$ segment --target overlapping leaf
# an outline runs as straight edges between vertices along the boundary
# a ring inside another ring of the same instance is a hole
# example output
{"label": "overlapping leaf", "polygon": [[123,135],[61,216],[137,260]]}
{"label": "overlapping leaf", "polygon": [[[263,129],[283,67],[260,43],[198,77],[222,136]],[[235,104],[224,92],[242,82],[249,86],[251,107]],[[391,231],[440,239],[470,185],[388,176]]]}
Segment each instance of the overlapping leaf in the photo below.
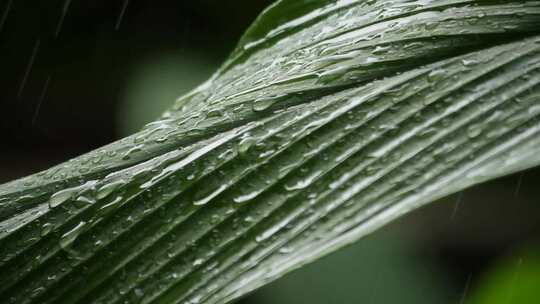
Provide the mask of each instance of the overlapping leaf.
{"label": "overlapping leaf", "polygon": [[210,80],[180,100],[162,118],[135,135],[34,176],[0,186],[0,297],[11,303],[222,303],[233,299],[309,261],[353,241],[397,217],[424,204],[477,183],[540,164],[540,35],[540,1],[458,0],[428,1],[300,1],[284,0],[270,7],[247,32],[234,54]]}

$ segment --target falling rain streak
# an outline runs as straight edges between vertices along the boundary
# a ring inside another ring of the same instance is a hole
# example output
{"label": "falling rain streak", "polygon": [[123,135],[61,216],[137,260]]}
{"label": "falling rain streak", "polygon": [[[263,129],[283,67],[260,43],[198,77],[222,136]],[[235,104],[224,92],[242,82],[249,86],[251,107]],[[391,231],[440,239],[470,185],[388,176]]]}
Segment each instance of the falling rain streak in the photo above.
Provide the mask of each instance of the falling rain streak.
{"label": "falling rain streak", "polygon": [[6,21],[12,4],[12,0],[8,0],[8,1],[5,8],[1,18],[0,21],[0,32],[1,32]]}
{"label": "falling rain streak", "polygon": [[119,30],[119,28],[123,19],[124,16],[129,3],[129,0],[125,0],[123,4],[123,6],[119,16],[118,17],[115,28],[115,30]]}
{"label": "falling rain streak", "polygon": [[463,191],[458,194],[455,202],[453,211],[451,217],[451,219],[454,219],[456,215],[462,201],[463,199],[464,193]]}
{"label": "falling rain streak", "polygon": [[70,6],[71,0],[65,0],[62,10],[62,12],[56,28],[55,33],[55,37],[57,37],[58,36],[60,32],[66,15],[68,11]]}
{"label": "falling rain streak", "polygon": [[506,303],[512,303],[512,299],[514,295],[514,291],[517,279],[518,279],[519,272],[521,267],[523,263],[523,259],[521,258],[520,257],[517,261],[513,275],[512,274],[511,284],[508,289],[507,291],[506,298]]}
{"label": "falling rain streak", "polygon": [[51,76],[49,75],[46,80],[38,100],[34,114],[32,118],[32,127],[36,123],[42,103],[46,95],[48,88]]}
{"label": "falling rain streak", "polygon": [[17,97],[21,97],[23,91],[26,84],[27,79],[31,70],[37,53],[40,46],[40,41],[41,40],[37,39],[32,52],[30,59],[28,63],[22,80],[19,87]]}
{"label": "falling rain streak", "polygon": [[518,178],[518,179],[515,191],[514,190],[514,195],[516,198],[519,194],[522,186],[523,180],[525,173],[521,173]]}
{"label": "falling rain streak", "polygon": [[472,277],[472,272],[468,277],[466,281],[464,289],[460,299],[459,304],[464,304],[469,290]]}

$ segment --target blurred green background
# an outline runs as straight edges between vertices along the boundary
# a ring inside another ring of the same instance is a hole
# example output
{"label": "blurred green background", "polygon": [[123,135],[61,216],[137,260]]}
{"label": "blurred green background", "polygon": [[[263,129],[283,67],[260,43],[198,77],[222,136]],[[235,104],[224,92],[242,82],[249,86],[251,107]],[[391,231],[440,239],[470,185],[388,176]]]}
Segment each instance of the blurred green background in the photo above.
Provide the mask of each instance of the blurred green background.
{"label": "blurred green background", "polygon": [[[271,1],[255,0],[152,1],[148,0],[91,1],[69,0],[56,1],[0,0],[0,99],[1,105],[0,182],[5,182],[46,168],[132,133],[156,117],[178,97],[209,77],[234,47],[242,32]],[[540,169],[535,169],[478,186],[440,201],[401,219],[357,243],[305,267],[241,299],[240,303],[368,303],[425,303],[488,304],[540,303]]]}

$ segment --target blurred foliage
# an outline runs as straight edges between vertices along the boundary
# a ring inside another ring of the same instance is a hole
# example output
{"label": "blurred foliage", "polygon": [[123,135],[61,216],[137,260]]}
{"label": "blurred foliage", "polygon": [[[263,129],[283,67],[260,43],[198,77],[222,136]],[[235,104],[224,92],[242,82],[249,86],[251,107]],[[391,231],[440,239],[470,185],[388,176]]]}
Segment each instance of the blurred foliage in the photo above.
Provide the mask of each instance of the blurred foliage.
{"label": "blurred foliage", "polygon": [[505,259],[497,264],[492,270],[481,279],[469,300],[464,303],[469,304],[529,304],[540,303],[540,248],[524,250],[523,254],[518,254],[513,257]]}
{"label": "blurred foliage", "polygon": [[307,303],[314,304],[366,303],[373,304],[386,304],[391,303],[410,304],[455,303],[456,298],[452,296],[450,284],[445,276],[441,276],[441,271],[430,259],[420,259],[415,253],[412,244],[400,239],[400,234],[395,232],[390,234],[385,231],[377,233],[302,268],[252,294],[253,303],[266,304],[274,303],[287,304]]}
{"label": "blurred foliage", "polygon": [[204,56],[188,52],[160,53],[143,60],[139,64],[135,64],[126,83],[123,99],[118,108],[118,117],[119,133],[126,136],[134,133],[147,123],[159,117],[168,106],[178,97],[184,94],[208,78],[216,67]]}

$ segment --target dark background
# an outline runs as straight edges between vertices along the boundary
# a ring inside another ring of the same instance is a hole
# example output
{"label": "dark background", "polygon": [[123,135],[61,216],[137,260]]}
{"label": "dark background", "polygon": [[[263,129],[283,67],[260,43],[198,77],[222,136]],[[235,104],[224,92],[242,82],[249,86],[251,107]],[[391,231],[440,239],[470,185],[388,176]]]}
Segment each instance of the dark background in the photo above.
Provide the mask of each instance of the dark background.
{"label": "dark background", "polygon": [[[0,183],[39,171],[128,135],[156,117],[179,96],[207,78],[225,59],[243,32],[270,1],[256,0],[152,1],[148,0],[114,1],[30,1],[0,0]],[[540,232],[540,170],[536,169],[481,185],[442,200],[404,218],[352,246],[290,275],[241,300],[246,303],[493,303],[493,297],[502,303],[520,303],[520,288],[531,282],[529,276],[540,278],[538,253]],[[526,299],[540,302],[540,290]]]}

